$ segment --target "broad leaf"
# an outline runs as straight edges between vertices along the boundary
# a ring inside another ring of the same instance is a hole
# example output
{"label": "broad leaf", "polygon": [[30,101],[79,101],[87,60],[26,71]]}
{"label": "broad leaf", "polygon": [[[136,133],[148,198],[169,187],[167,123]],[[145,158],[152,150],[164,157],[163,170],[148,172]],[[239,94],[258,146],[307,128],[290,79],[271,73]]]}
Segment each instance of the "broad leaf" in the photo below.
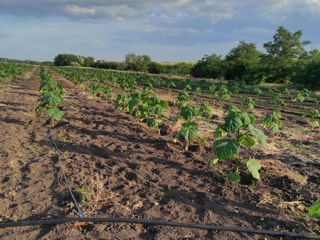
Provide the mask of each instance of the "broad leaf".
{"label": "broad leaf", "polygon": [[229,159],[233,157],[239,151],[240,147],[240,142],[235,139],[224,139],[220,140],[216,140],[213,144],[213,147],[216,151],[217,156],[219,159],[220,160]]}
{"label": "broad leaf", "polygon": [[233,132],[239,131],[237,130],[242,126],[242,122],[240,118],[239,117],[232,114],[230,114],[226,117],[225,118],[225,123],[223,125],[225,129],[228,133]]}
{"label": "broad leaf", "polygon": [[316,202],[311,206],[310,206],[308,210],[309,214],[311,217],[320,218],[320,198],[318,198]]}
{"label": "broad leaf", "polygon": [[190,142],[192,139],[198,135],[198,124],[194,122],[191,122],[187,123],[183,123],[180,130],[178,134],[183,136],[186,141],[186,142]]}
{"label": "broad leaf", "polygon": [[258,129],[254,127],[250,124],[249,126],[249,130],[251,134],[252,135],[256,138],[259,144],[264,147],[267,147],[267,139],[262,130]]}
{"label": "broad leaf", "polygon": [[182,107],[180,115],[182,116],[184,120],[188,122],[192,120],[192,118],[198,115],[198,111],[196,107],[192,105],[187,105]]}
{"label": "broad leaf", "polygon": [[54,119],[58,121],[60,121],[62,117],[64,114],[64,113],[56,108],[49,108],[51,109],[47,109],[45,112],[45,114]]}
{"label": "broad leaf", "polygon": [[249,172],[251,173],[254,178],[259,179],[260,179],[260,176],[259,171],[261,168],[261,166],[259,162],[252,158],[251,158],[247,161],[246,165],[247,167]]}
{"label": "broad leaf", "polygon": [[242,135],[239,140],[240,140],[241,143],[244,143],[245,146],[249,148],[253,147],[256,143],[256,141],[254,139],[247,135]]}
{"label": "broad leaf", "polygon": [[239,174],[233,173],[228,173],[226,176],[228,180],[235,182],[240,182],[241,178]]}

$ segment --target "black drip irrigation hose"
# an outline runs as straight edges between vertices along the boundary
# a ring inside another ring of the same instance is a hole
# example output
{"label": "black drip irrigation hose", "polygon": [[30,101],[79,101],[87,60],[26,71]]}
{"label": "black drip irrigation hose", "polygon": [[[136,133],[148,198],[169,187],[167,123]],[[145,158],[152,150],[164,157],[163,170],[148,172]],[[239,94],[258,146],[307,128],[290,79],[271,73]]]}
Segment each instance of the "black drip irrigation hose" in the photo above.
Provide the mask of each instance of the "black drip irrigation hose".
{"label": "black drip irrigation hose", "polygon": [[98,223],[104,222],[117,223],[129,223],[151,225],[158,225],[178,227],[195,228],[195,229],[212,230],[229,231],[236,232],[242,232],[256,234],[262,234],[283,237],[301,238],[308,239],[320,239],[320,236],[296,233],[282,232],[278,232],[269,230],[257,229],[253,229],[238,227],[231,227],[210,225],[191,223],[187,223],[175,222],[160,220],[137,219],[127,218],[118,218],[96,217],[85,217],[81,218],[66,218],[50,219],[32,220],[28,220],[12,222],[0,222],[0,228],[13,227],[31,226],[40,225],[47,225],[69,223],[85,222]]}

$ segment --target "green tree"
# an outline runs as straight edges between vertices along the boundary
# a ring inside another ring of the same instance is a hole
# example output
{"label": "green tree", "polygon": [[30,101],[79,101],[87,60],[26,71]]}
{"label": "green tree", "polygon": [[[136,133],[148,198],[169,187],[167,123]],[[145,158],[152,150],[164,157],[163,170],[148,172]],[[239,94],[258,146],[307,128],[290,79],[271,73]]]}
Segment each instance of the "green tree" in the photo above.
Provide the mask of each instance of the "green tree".
{"label": "green tree", "polygon": [[54,59],[54,65],[59,66],[70,66],[75,64],[76,62],[78,65],[80,60],[78,56],[71,54],[58,54]]}
{"label": "green tree", "polygon": [[228,64],[228,69],[226,73],[226,78],[234,80],[241,79],[246,73],[251,72],[256,68],[260,61],[260,56],[263,54],[256,49],[256,44],[252,43],[247,43],[243,41],[241,41],[238,45],[238,46],[234,48],[226,55],[225,59]]}
{"label": "green tree", "polygon": [[84,59],[83,66],[88,67],[92,67],[94,64],[94,58],[92,57],[85,57]]}
{"label": "green tree", "polygon": [[130,53],[125,56],[125,61],[129,70],[145,72],[148,72],[148,68],[151,63],[151,59],[149,56],[145,55],[139,56],[134,53]]}
{"label": "green tree", "polygon": [[191,71],[191,75],[195,77],[220,78],[224,78],[225,76],[226,71],[227,67],[226,62],[219,56],[215,54],[209,55],[211,56],[206,55],[200,60],[198,61]]}
{"label": "green tree", "polygon": [[283,27],[281,25],[277,30],[276,34],[273,37],[273,41],[268,42],[264,44],[264,48],[266,49],[267,53],[263,61],[266,63],[266,71],[267,75],[266,80],[268,82],[279,82],[281,83],[290,81],[292,74],[292,68],[296,61],[300,58],[305,54],[304,46],[310,43],[310,41],[300,41],[303,33],[301,29],[293,33],[292,33]]}

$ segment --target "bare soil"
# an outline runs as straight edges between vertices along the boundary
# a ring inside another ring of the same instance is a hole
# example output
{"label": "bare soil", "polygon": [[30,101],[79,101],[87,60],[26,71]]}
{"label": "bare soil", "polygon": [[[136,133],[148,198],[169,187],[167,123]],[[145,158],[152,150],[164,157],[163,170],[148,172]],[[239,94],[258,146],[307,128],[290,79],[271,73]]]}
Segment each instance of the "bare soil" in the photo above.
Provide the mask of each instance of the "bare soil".
{"label": "bare soil", "polygon": [[[230,182],[225,179],[225,173],[232,170],[232,161],[222,161],[213,167],[210,163],[215,154],[209,144],[203,146],[194,141],[189,151],[185,151],[182,143],[173,143],[174,131],[169,128],[169,122],[165,123],[160,134],[147,128],[146,124],[138,122],[126,113],[114,110],[114,102],[101,100],[53,73],[54,78],[63,84],[66,95],[66,102],[61,108],[65,114],[63,120],[55,125],[52,131],[61,153],[61,158],[71,186],[86,217],[98,216],[161,219],[173,221],[264,229],[297,233],[320,233],[319,223],[307,216],[307,207],[312,204],[319,195],[320,171],[320,137],[319,130],[310,130],[306,123],[296,116],[292,115],[282,128],[279,135],[268,138],[269,147],[264,149],[258,147],[249,152],[242,152],[245,156],[254,155],[263,167],[260,181],[254,181],[248,177],[240,184]],[[44,115],[37,116],[34,112],[39,96],[38,67],[8,83],[0,83],[0,167],[1,186],[0,191],[0,217],[2,221],[76,216],[76,209],[65,187],[57,159],[57,153],[49,136],[49,121]],[[274,239],[269,236],[251,234],[132,224],[110,224],[106,223],[77,227],[71,224],[14,228],[0,229],[0,239]],[[222,111],[214,120],[216,125],[221,121]]]}

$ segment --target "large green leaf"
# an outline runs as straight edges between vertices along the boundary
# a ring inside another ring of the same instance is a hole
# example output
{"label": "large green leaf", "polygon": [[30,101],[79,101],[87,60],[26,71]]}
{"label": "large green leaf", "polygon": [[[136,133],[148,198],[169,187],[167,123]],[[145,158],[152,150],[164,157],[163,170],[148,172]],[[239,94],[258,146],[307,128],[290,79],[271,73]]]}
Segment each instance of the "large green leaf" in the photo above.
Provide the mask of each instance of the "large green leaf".
{"label": "large green leaf", "polygon": [[242,135],[239,140],[240,140],[241,143],[244,143],[245,146],[249,148],[253,147],[256,143],[256,141],[254,139],[247,135]]}
{"label": "large green leaf", "polygon": [[47,109],[45,112],[45,114],[54,119],[58,121],[60,121],[62,117],[64,114],[64,113],[56,108],[49,108],[51,109]]}
{"label": "large green leaf", "polygon": [[229,133],[238,131],[242,125],[242,123],[241,118],[235,115],[231,114],[229,114],[229,115],[225,117],[225,122],[223,126],[224,126],[225,130]]}
{"label": "large green leaf", "polygon": [[258,129],[254,127],[250,124],[249,126],[249,130],[251,134],[252,135],[256,138],[258,142],[261,146],[266,147],[267,145],[267,139],[262,130]]}
{"label": "large green leaf", "polygon": [[217,140],[213,143],[213,147],[216,151],[217,156],[219,159],[220,160],[229,159],[233,157],[239,151],[240,147],[240,142],[235,139],[220,139],[222,140]]}
{"label": "large green leaf", "polygon": [[310,206],[308,210],[309,214],[311,217],[320,218],[320,198],[318,198],[316,202],[311,206]]}
{"label": "large green leaf", "polygon": [[180,130],[178,134],[183,136],[186,141],[186,142],[190,142],[192,139],[198,135],[198,124],[194,122],[189,122],[187,123],[183,123]]}
{"label": "large green leaf", "polygon": [[43,98],[42,98],[39,100],[47,104],[52,107],[54,107],[60,104],[63,100],[59,95],[60,95],[60,92],[56,91],[53,91],[45,93]]}
{"label": "large green leaf", "polygon": [[254,178],[259,179],[260,179],[260,176],[259,171],[261,168],[261,166],[259,162],[252,158],[251,158],[247,161],[246,165],[247,167],[249,172],[251,173]]}
{"label": "large green leaf", "polygon": [[240,182],[241,178],[239,174],[233,173],[228,173],[226,176],[228,180],[235,182]]}
{"label": "large green leaf", "polygon": [[191,121],[193,117],[197,116],[198,115],[198,111],[196,107],[192,105],[188,104],[189,105],[184,106],[181,108],[181,112],[180,114],[185,121]]}
{"label": "large green leaf", "polygon": [[130,113],[131,112],[132,112],[136,106],[138,106],[140,104],[140,100],[136,99],[131,99],[128,103]]}

